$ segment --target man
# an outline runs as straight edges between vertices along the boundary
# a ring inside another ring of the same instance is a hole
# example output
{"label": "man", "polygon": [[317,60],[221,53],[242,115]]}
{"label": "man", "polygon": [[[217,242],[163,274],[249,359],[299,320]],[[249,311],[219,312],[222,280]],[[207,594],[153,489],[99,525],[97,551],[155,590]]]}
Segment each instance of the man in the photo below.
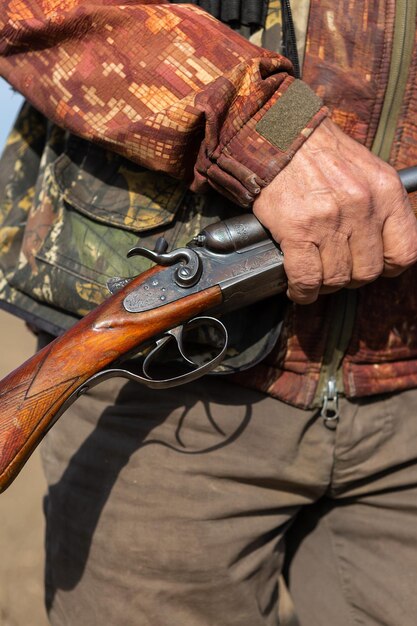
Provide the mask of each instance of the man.
{"label": "man", "polygon": [[[416,402],[417,354],[415,268],[402,273],[417,261],[417,226],[407,198],[394,170],[366,149],[372,147],[398,166],[417,162],[413,120],[416,3],[311,3],[304,77],[332,108],[332,118],[367,148],[342,132],[306,85],[291,78],[291,64],[279,54],[256,47],[197,8],[160,2],[38,3],[9,1],[0,12],[2,32],[0,72],[41,111],[27,110],[6,153],[2,175],[8,198],[3,207],[3,298],[43,331],[57,332],[104,297],[105,275],[127,268],[122,255],[139,232],[147,242],[163,229],[172,245],[191,237],[201,224],[250,208],[283,248],[291,302],[277,348],[259,365],[230,379],[210,379],[158,394],[116,380],[79,401],[51,432],[43,451],[50,488],[47,503],[47,599],[52,624],[270,625],[278,623],[278,577],[283,568],[287,537],[287,577],[301,624],[414,624],[417,596],[414,584],[417,432],[412,415]],[[201,196],[209,187],[219,193]]]}

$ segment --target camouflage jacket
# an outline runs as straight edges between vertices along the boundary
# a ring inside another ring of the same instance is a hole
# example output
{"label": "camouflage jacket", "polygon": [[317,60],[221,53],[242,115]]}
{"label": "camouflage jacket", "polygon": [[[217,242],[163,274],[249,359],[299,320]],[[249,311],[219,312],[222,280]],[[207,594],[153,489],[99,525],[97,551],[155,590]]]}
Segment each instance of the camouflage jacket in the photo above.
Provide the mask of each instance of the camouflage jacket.
{"label": "camouflage jacket", "polygon": [[[116,0],[105,0],[92,8],[78,0],[6,1],[0,9],[0,73],[32,103],[24,107],[10,138],[0,167],[0,238],[0,297],[3,304],[52,333],[60,332],[106,297],[105,280],[114,275],[134,275],[145,268],[145,260],[126,261],[125,252],[139,237],[146,245],[163,232],[171,245],[181,245],[206,223],[248,209],[257,193],[275,177],[327,112],[313,93],[291,77],[291,65],[275,51],[257,47],[195,7],[151,1],[119,4]],[[321,298],[317,304],[306,307],[289,306],[284,331],[274,352],[262,363],[236,380],[301,406],[317,405],[330,375],[342,378],[347,395],[361,395],[409,387],[417,383],[417,332],[407,320],[413,320],[417,306],[412,270],[396,281],[380,281],[359,291],[356,302],[346,292]],[[400,72],[404,83],[390,143],[383,120],[393,71],[392,52],[401,35],[395,1],[359,2],[302,1],[298,3],[302,22],[309,16],[302,42],[306,41],[303,77],[331,108],[333,118],[349,134],[400,166],[417,162],[416,135],[412,120],[416,104],[415,1],[407,1],[408,24],[412,23],[411,54],[406,45]],[[266,32],[253,34],[255,43],[265,42],[279,30],[279,2],[270,1]],[[282,121],[275,136],[263,136],[256,126],[272,107]]]}

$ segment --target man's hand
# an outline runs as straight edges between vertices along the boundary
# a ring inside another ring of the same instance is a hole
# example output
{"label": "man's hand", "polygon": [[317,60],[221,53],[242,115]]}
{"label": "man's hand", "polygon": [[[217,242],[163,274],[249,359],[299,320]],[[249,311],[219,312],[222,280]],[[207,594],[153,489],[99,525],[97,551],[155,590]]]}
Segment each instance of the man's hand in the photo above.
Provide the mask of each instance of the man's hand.
{"label": "man's hand", "polygon": [[328,293],[344,287],[358,287],[374,280],[380,276],[396,276],[417,261],[417,221],[412,211],[405,191],[395,170],[345,134],[329,120],[325,120],[313,133],[282,172],[262,191],[253,208],[254,213],[281,246],[288,283],[288,295],[294,301],[303,304],[314,302],[320,293]]}

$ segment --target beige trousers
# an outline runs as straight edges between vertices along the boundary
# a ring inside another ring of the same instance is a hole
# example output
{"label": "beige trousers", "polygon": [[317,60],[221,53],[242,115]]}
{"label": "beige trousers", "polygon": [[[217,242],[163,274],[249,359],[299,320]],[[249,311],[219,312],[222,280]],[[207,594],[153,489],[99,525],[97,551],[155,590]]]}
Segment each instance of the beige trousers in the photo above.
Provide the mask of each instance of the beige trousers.
{"label": "beige trousers", "polygon": [[235,386],[225,378],[209,378],[178,389],[155,392],[123,380],[106,382],[78,400],[53,428],[43,446],[44,465],[50,488],[46,499],[47,539],[46,590],[51,622],[55,626],[275,626],[280,623],[278,580],[284,570],[301,626],[416,626],[417,614],[417,391],[341,404],[341,418],[336,430],[328,430],[316,412],[298,410],[258,393]]}

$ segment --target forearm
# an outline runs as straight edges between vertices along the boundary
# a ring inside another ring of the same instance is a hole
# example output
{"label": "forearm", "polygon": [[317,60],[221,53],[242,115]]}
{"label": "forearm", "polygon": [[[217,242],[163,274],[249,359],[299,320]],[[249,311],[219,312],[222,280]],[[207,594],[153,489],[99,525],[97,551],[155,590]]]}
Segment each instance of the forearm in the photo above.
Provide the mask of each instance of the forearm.
{"label": "forearm", "polygon": [[[70,0],[64,3],[49,2],[50,9],[41,9],[35,0],[22,0],[14,12],[9,1],[0,7],[0,73],[37,108],[50,119],[78,135],[101,144],[144,166],[188,180],[194,189],[201,189],[208,182],[243,205],[249,205],[260,190],[282,169],[305,138],[305,128],[297,128],[285,149],[279,149],[256,131],[256,124],[292,83],[290,62],[279,55],[256,47],[196,7],[148,1],[122,5],[115,1],[95,3]],[[307,126],[314,128],[325,115],[318,105],[316,112],[308,118]]]}

